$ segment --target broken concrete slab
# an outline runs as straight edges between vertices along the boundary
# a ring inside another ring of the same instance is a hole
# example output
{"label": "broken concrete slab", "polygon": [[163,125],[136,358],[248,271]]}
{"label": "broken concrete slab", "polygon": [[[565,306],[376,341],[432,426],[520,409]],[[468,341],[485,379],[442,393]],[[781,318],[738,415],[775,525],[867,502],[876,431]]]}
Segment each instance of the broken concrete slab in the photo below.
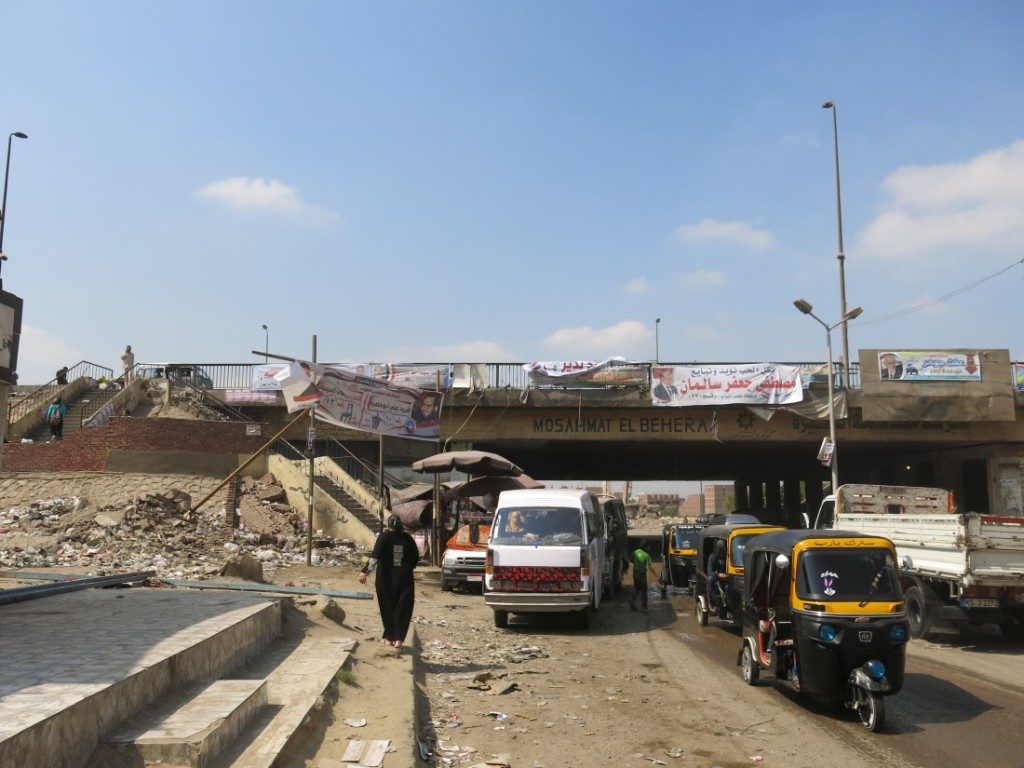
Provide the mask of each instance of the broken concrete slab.
{"label": "broken concrete slab", "polygon": [[321,608],[321,612],[323,616],[340,625],[344,625],[346,613],[340,604],[334,598],[328,598]]}
{"label": "broken concrete slab", "polygon": [[262,563],[250,555],[241,552],[230,557],[221,569],[218,575],[244,579],[248,581],[261,584],[265,582]]}

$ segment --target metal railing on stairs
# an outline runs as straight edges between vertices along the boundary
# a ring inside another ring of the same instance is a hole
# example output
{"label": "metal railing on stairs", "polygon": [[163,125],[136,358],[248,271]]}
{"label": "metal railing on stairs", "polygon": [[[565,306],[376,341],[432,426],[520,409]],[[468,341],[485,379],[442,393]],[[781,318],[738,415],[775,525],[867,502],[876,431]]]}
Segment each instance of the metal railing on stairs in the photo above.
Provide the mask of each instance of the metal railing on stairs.
{"label": "metal railing on stairs", "polygon": [[199,410],[204,411],[211,415],[217,415],[230,420],[254,423],[253,419],[238,409],[228,404],[208,390],[186,380],[173,381],[173,386],[184,390],[189,401],[197,406]]}
{"label": "metal railing on stairs", "polygon": [[112,381],[114,377],[113,369],[86,360],[82,360],[69,368],[63,384],[59,383],[56,377],[29,393],[12,402],[7,414],[8,425],[12,424],[33,411],[48,406],[62,389],[81,378],[87,378],[97,381]]}

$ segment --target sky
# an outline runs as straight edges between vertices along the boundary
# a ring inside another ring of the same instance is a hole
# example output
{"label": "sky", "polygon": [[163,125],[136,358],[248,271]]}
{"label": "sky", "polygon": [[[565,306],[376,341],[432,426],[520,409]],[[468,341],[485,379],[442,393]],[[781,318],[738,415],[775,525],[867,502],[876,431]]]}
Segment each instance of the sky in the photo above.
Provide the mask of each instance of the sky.
{"label": "sky", "polygon": [[127,343],[140,361],[253,362],[253,349],[306,357],[317,333],[319,360],[410,362],[654,359],[656,342],[661,361],[824,361],[825,331],[791,305],[802,296],[830,323],[839,316],[835,180],[831,113],[821,102],[834,100],[838,117],[848,305],[865,311],[849,328],[851,349],[1007,348],[1024,360],[1019,308],[1024,266],[1018,266],[962,295],[895,319],[871,322],[935,299],[1024,258],[1024,5],[1019,2],[777,3],[595,2],[146,2],[5,0],[0,5],[0,133],[27,132],[12,147],[2,278],[6,289],[25,299],[19,371],[21,383],[46,382],[58,367],[84,359],[115,368]]}

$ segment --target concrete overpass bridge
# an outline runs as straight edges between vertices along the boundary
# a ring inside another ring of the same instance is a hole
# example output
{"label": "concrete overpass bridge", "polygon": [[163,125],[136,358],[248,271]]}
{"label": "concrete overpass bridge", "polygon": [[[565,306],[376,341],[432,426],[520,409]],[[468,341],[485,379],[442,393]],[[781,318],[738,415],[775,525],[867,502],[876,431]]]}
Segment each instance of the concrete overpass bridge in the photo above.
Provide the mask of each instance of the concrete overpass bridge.
{"label": "concrete overpass bridge", "polygon": [[[830,473],[815,457],[828,428],[827,372],[821,364],[802,364],[809,380],[800,403],[768,409],[738,405],[670,407],[652,405],[650,364],[634,365],[629,375],[567,386],[537,385],[520,364],[451,364],[456,386],[447,391],[441,421],[442,443],[452,449],[473,447],[506,455],[540,480],[730,480],[735,483],[738,508],[764,512],[783,519],[797,514],[803,497],[807,507],[816,508]],[[879,350],[861,350],[850,389],[842,389],[841,377],[834,371],[840,482],[936,485],[954,489],[962,509],[1023,517],[1024,451],[1024,394],[1013,385],[1013,365],[1006,350],[971,350],[980,362],[981,378],[969,381],[884,381],[879,370]],[[245,388],[251,380],[250,366],[230,366],[238,381],[229,386],[218,380],[219,366],[198,364],[214,379],[214,385],[227,398],[233,391],[236,406],[265,422],[284,423],[283,402],[259,393],[262,402],[245,403]],[[377,462],[378,436],[326,425],[319,431],[319,440],[334,438],[368,461]],[[434,443],[388,438],[385,443],[385,462],[396,469],[438,449]],[[305,442],[305,425],[288,437]]]}

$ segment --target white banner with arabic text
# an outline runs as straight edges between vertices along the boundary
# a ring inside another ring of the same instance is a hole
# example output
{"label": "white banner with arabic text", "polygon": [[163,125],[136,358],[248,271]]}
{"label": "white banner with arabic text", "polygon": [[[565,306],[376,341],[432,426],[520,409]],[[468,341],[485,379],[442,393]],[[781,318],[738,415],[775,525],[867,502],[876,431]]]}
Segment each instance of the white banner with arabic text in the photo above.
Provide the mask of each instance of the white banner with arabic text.
{"label": "white banner with arabic text", "polygon": [[731,365],[652,366],[651,401],[654,406],[711,406],[737,404],[761,406],[775,406],[797,403],[803,400],[803,385],[799,367],[764,363]]}
{"label": "white banner with arabic text", "polygon": [[423,440],[438,440],[440,432],[440,417],[444,394],[411,387],[399,386],[368,376],[364,376],[336,367],[326,367],[305,362],[291,364],[277,376],[290,413],[314,407],[316,418],[337,425],[363,431]]}

